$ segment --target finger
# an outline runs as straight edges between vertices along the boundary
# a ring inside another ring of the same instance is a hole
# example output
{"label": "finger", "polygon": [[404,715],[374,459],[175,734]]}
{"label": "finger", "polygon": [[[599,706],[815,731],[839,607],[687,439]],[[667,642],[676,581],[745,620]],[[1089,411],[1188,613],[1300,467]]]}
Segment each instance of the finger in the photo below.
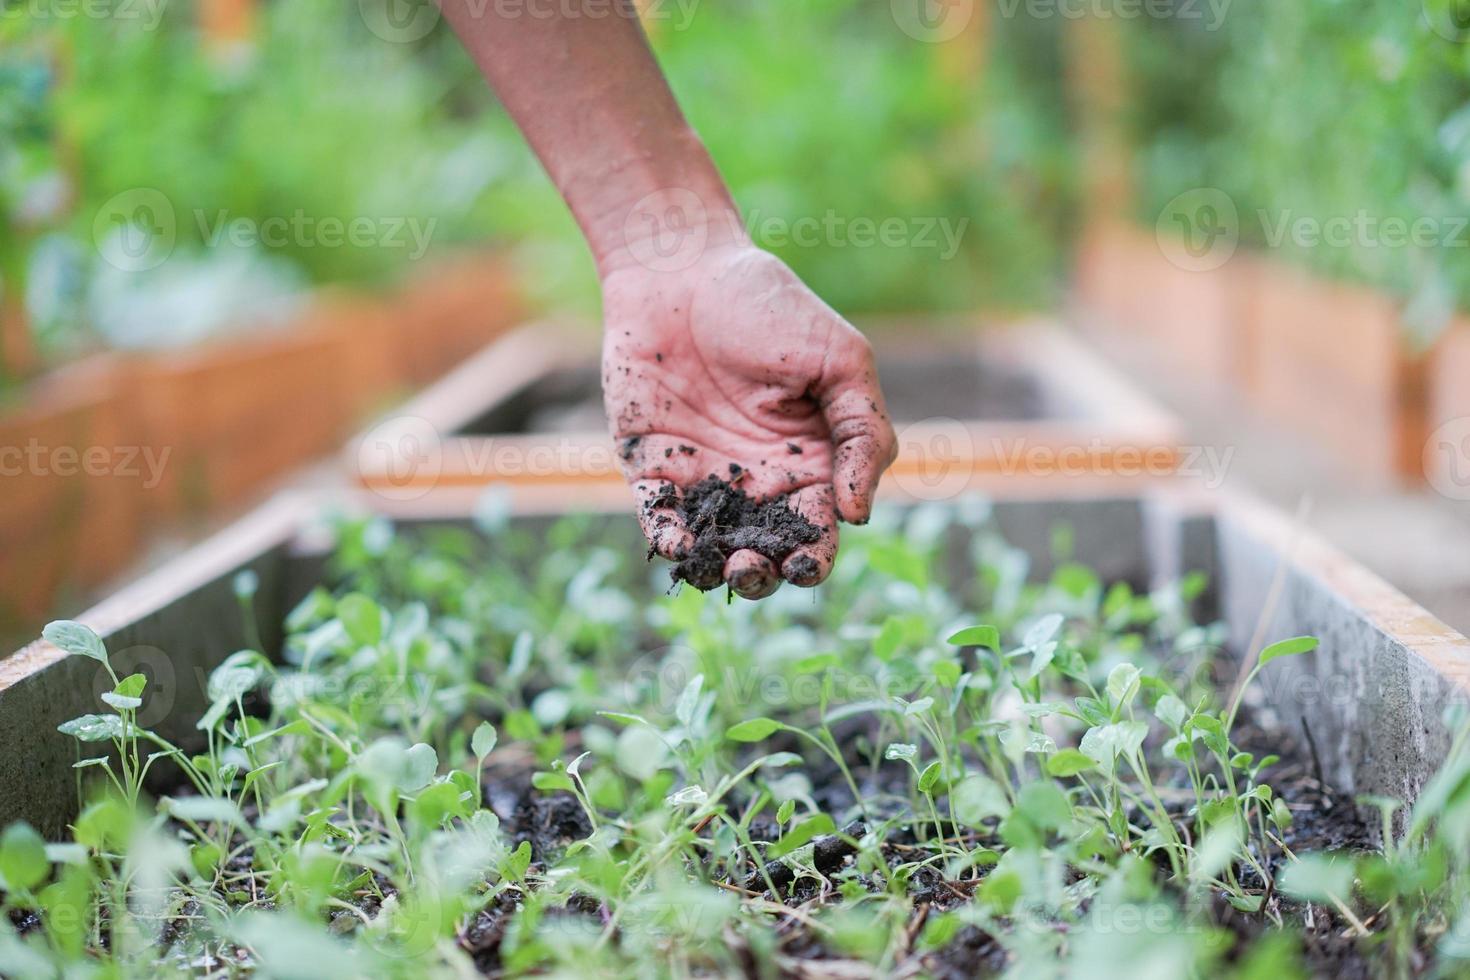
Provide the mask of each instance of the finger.
{"label": "finger", "polygon": [[846,370],[827,382],[821,394],[822,409],[828,424],[834,449],[834,487],[836,495],[836,512],[845,521],[855,524],[866,523],[871,514],[873,497],[882,473],[895,459],[897,451],[896,437],[887,413],[871,351],[863,340],[863,347],[848,360]]}
{"label": "finger", "polygon": [[637,514],[643,532],[654,552],[669,560],[678,561],[687,556],[693,546],[694,540],[678,510],[682,495],[678,487],[668,480],[639,480],[631,484],[638,501]]}
{"label": "finger", "polygon": [[717,467],[722,470],[728,465],[722,455],[712,452],[694,440],[660,433],[651,433],[640,435],[625,435],[618,438],[615,446],[618,462],[628,481],[667,481],[682,487],[690,485]]}
{"label": "finger", "polygon": [[764,598],[775,592],[780,585],[781,579],[774,562],[758,552],[746,548],[731,553],[724,566],[724,581],[738,594],[747,599],[756,600]]}
{"label": "finger", "polygon": [[837,549],[838,535],[834,505],[834,491],[831,485],[822,484],[806,487],[796,492],[788,502],[794,509],[819,529],[820,537],[814,542],[799,546],[783,559],[781,566],[782,577],[798,586],[810,587],[821,583],[830,573]]}

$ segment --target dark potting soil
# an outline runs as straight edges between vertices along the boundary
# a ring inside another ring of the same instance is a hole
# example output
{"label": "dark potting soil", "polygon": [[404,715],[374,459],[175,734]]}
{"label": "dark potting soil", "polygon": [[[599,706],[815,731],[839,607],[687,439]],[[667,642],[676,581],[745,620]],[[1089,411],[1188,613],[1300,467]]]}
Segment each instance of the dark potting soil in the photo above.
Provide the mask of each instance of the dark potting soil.
{"label": "dark potting soil", "polygon": [[[670,569],[673,582],[685,581],[703,592],[720,586],[726,561],[736,550],[753,550],[771,560],[778,567],[794,549],[821,539],[821,529],[793,509],[785,495],[758,502],[735,483],[712,474],[687,488],[676,504],[677,512],[695,538],[692,549]],[[645,506],[650,510],[675,503],[676,494],[671,485],[664,494],[652,499]],[[801,568],[792,569],[792,578],[799,581],[806,577]],[[741,473],[732,463],[731,476],[737,482]],[[811,565],[815,572],[815,561],[805,558]]]}

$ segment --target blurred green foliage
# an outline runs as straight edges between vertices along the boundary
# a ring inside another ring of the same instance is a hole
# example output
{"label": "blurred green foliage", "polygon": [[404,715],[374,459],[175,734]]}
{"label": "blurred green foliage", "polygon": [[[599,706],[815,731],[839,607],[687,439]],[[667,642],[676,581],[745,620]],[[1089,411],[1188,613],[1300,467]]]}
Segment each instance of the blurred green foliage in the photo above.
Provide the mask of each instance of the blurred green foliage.
{"label": "blurred green foliage", "polygon": [[[1141,220],[1151,225],[1173,196],[1196,187],[1216,187],[1231,195],[1239,212],[1241,240],[1334,275],[1388,288],[1405,297],[1413,325],[1429,331],[1470,300],[1470,232],[1463,225],[1470,199],[1470,32],[1453,28],[1451,0],[1404,4],[1401,0],[1298,0],[1290,3],[1236,2],[1215,31],[1183,17],[1131,20],[1126,35],[1131,87],[1129,122],[1138,154]],[[1308,244],[1278,234],[1285,221],[1354,221],[1348,240]],[[1392,217],[1408,223],[1430,218],[1443,241],[1433,246],[1393,245],[1382,232],[1382,223]]]}
{"label": "blurred green foliage", "polygon": [[[413,43],[389,43],[371,32],[359,5],[314,0],[261,4],[253,41],[232,47],[204,43],[193,4],[150,6],[118,2],[105,19],[34,6],[0,17],[0,234],[7,287],[30,289],[35,327],[54,354],[91,341],[98,279],[110,276],[105,304],[120,303],[119,277],[99,263],[95,222],[117,195],[140,187],[160,190],[173,208],[178,243],[159,274],[127,273],[121,294],[161,292],[207,264],[232,259],[213,236],[224,220],[387,218],[431,222],[435,250],[466,243],[510,244],[533,286],[552,304],[596,307],[591,260],[558,196],[445,24]],[[796,5],[757,0],[697,4],[693,17],[654,24],[655,46],[676,90],[728,179],[755,232],[843,312],[1040,306],[1052,296],[1063,260],[1059,244],[1071,209],[1071,159],[1062,104],[1056,24],[997,19],[980,74],[958,80],[944,70],[939,46],[915,41],[897,28],[887,0],[814,0]],[[309,236],[251,245],[273,273],[242,288],[255,293],[307,283],[385,284],[411,264],[403,247],[323,243]],[[782,233],[804,219],[825,229],[799,245]],[[902,226],[899,245],[866,242],[875,227]]]}

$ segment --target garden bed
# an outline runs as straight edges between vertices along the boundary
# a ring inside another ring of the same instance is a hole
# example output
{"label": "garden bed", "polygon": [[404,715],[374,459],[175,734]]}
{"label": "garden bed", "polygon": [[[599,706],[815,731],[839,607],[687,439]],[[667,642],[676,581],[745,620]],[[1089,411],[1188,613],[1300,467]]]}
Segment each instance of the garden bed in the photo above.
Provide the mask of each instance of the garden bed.
{"label": "garden bed", "polygon": [[[1415,831],[1386,859],[1369,855],[1378,821],[1353,799],[1418,799],[1443,819],[1458,805],[1466,760],[1441,711],[1465,689],[1470,643],[1277,514],[1242,499],[1215,508],[1181,495],[1087,499],[1015,498],[888,511],[847,535],[835,576],[815,594],[789,589],[755,605],[668,588],[665,568],[648,568],[632,518],[450,512],[428,499],[394,528],[371,516],[320,525],[321,501],[286,499],[81,618],[105,637],[111,671],[77,630],[0,663],[0,734],[12,748],[0,785],[0,822],[23,818],[55,837],[74,811],[76,741],[54,730],[77,716],[120,717],[196,752],[188,785],[166,758],[153,772],[174,837],[194,842],[148,912],[145,891],[127,914],[135,966],[162,940],[173,960],[211,971],[340,955],[345,972],[412,973],[471,966],[489,972],[650,968],[855,976],[875,971],[948,975],[1149,956],[1173,974],[1301,956],[1312,972],[1367,976],[1371,948],[1419,971],[1440,935],[1393,904],[1440,886],[1415,877],[1402,895],[1383,879],[1411,873]],[[77,826],[86,848],[121,849],[118,810],[94,803]],[[11,920],[36,943],[54,927],[48,904],[11,891]],[[55,850],[64,881],[82,877],[77,851]],[[1261,670],[1237,700],[1243,655],[1260,655]],[[0,846],[8,863],[27,845],[15,831]]]}
{"label": "garden bed", "polygon": [[[969,323],[905,318],[863,324],[874,344],[887,403],[899,435],[899,456],[890,473],[908,493],[939,500],[968,485],[1026,476],[1145,478],[1171,475],[1180,461],[1178,423],[1062,328],[1040,321],[978,327]],[[434,489],[568,480],[621,482],[602,407],[595,330],[571,324],[535,323],[494,344],[352,441],[347,462],[358,482],[390,498],[407,499]]]}

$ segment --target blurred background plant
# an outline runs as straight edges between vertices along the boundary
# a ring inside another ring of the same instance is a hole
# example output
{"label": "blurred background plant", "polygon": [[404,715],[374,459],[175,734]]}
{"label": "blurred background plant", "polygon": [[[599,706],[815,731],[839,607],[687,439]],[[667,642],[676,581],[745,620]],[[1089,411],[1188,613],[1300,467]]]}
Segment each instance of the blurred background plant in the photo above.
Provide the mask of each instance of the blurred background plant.
{"label": "blurred background plant", "polygon": [[[433,251],[484,242],[512,246],[532,291],[552,305],[596,309],[591,261],[558,197],[451,33],[442,23],[411,44],[375,36],[365,7],[310,1],[260,6],[245,39],[220,42],[200,30],[202,4],[114,5],[106,18],[15,10],[0,20],[5,50],[0,68],[0,185],[7,294],[22,297],[42,360],[53,361],[99,343],[127,347],[171,345],[274,317],[300,290],[317,283],[390,284],[411,262],[401,241],[354,245],[299,235],[241,245],[220,230],[273,218],[406,220],[430,230]],[[698,6],[686,22],[652,20],[649,30],[680,98],[725,172],[756,233],[844,312],[1039,306],[1055,297],[1071,200],[1071,167],[1056,24],[1020,19],[998,23],[986,51],[961,64],[898,30],[885,2],[824,0],[795,7],[745,1]],[[159,191],[172,209],[173,249],[157,267],[118,270],[99,256],[136,222],[168,220],[127,197],[141,188]],[[861,230],[897,218],[907,230],[902,246],[863,242]],[[800,221],[839,222],[840,232],[797,245],[786,230]],[[950,250],[935,226],[941,222],[959,238]]]}
{"label": "blurred background plant", "polygon": [[[1126,115],[1129,140],[1135,148],[1136,216],[1150,227],[1176,194],[1210,186],[1225,191],[1238,207],[1241,244],[1265,249],[1333,276],[1386,288],[1407,302],[1406,323],[1424,336],[1432,335],[1470,296],[1470,265],[1463,261],[1470,234],[1453,230],[1470,205],[1470,49],[1454,38],[1453,4],[1436,0],[1411,5],[1385,0],[1346,4],[1332,0],[1296,3],[1235,3],[1212,31],[1202,20],[1182,16],[1143,18],[1125,22],[1130,94]],[[1306,247],[1279,231],[1291,220],[1358,219],[1369,221],[1433,219],[1447,240],[1429,247],[1385,247],[1374,232]]]}

